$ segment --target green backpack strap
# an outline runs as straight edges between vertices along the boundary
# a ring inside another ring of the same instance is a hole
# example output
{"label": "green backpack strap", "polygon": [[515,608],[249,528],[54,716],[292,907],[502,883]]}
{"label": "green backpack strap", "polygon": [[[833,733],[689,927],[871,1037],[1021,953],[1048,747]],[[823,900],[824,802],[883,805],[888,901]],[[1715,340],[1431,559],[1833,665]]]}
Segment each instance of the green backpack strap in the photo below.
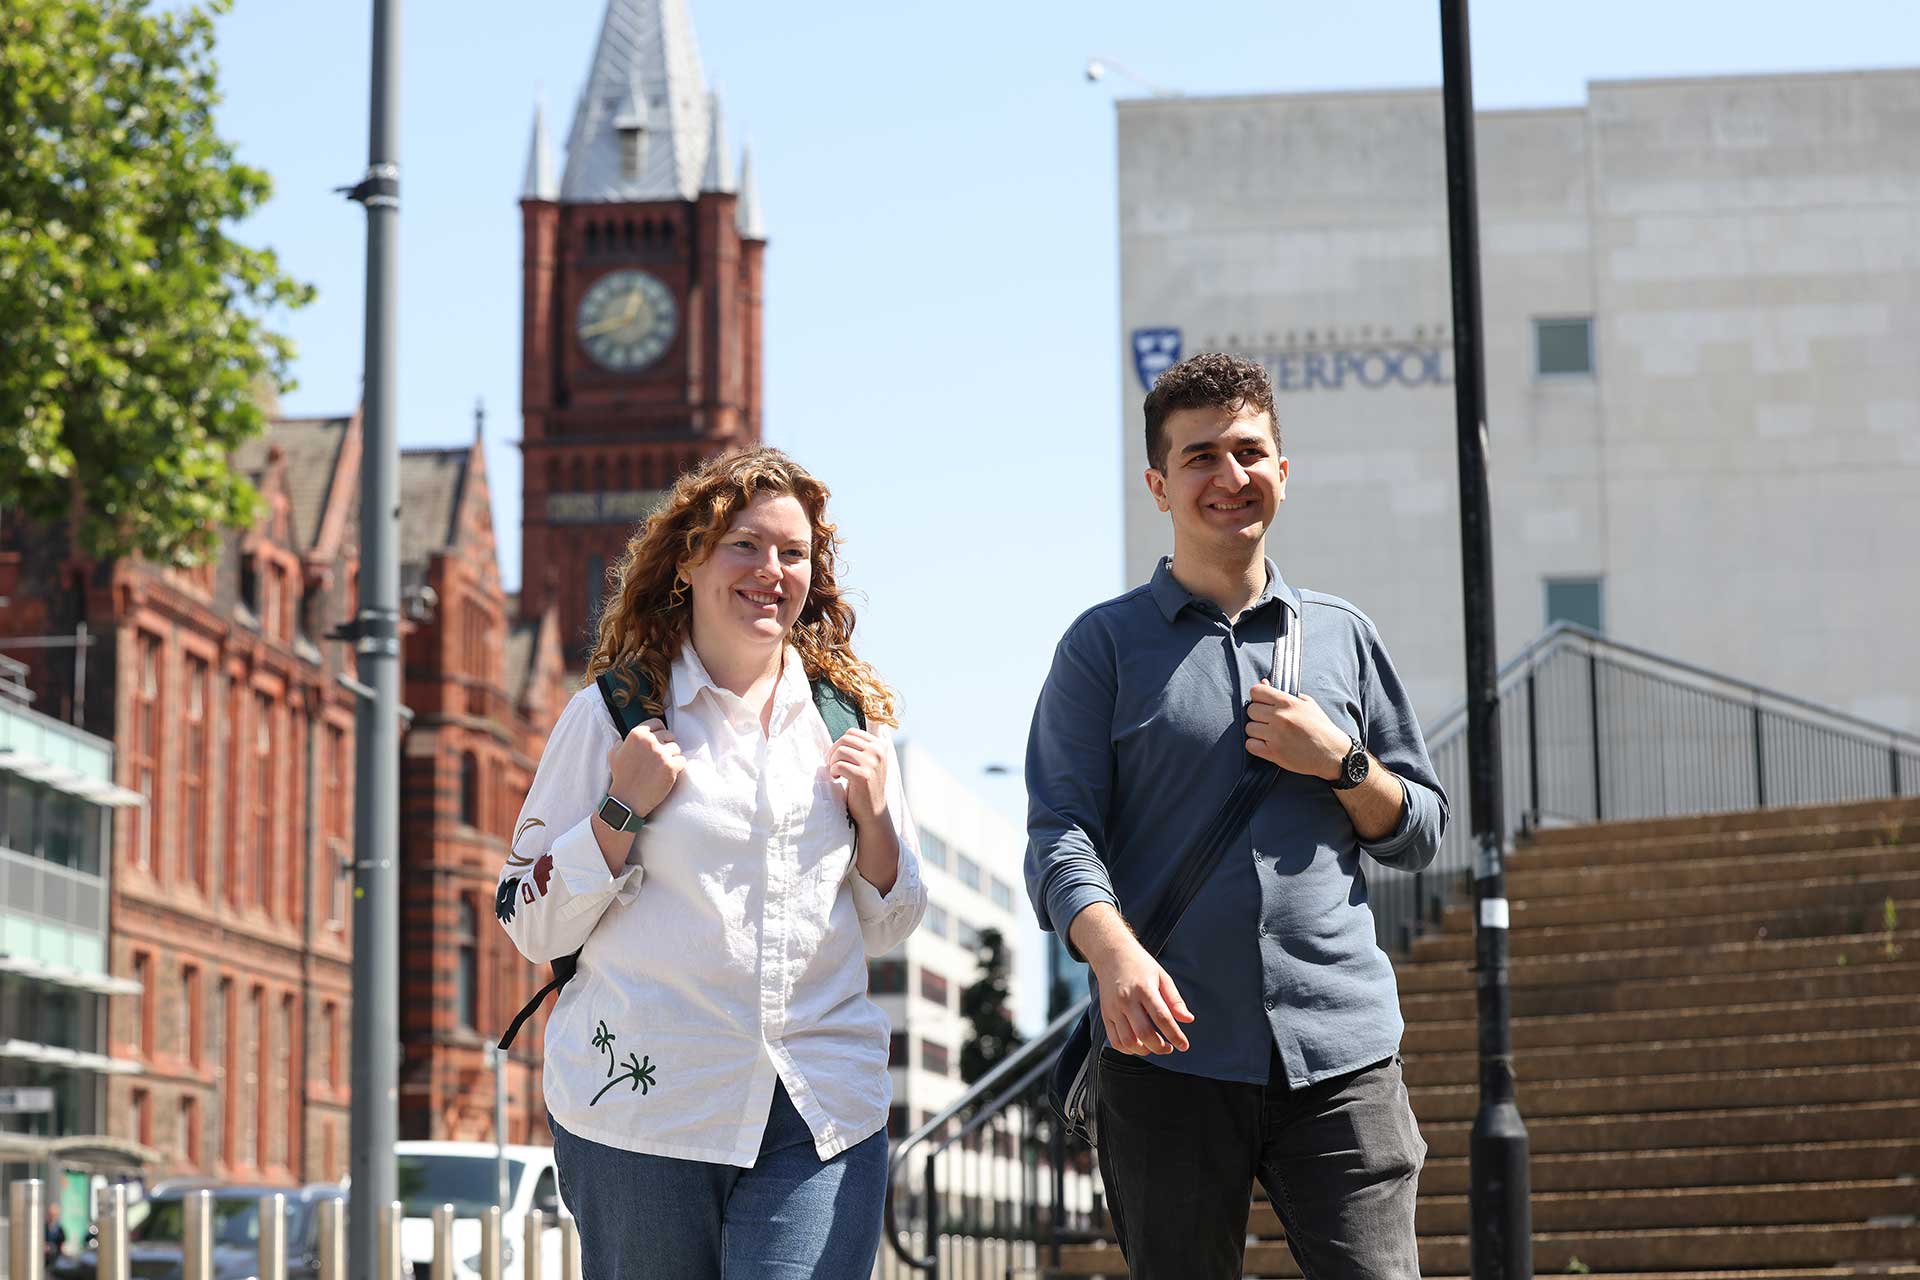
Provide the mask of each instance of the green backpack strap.
{"label": "green backpack strap", "polygon": [[[626,690],[618,678],[618,669],[612,668],[596,677],[596,685],[609,713],[622,739],[648,718],[643,704],[651,692],[650,682],[638,667],[631,665],[623,669],[629,673],[632,681],[632,693],[622,703],[620,696]],[[660,718],[665,723],[664,706]]]}
{"label": "green backpack strap", "polygon": [[812,681],[811,686],[814,703],[827,728],[830,741],[836,741],[848,731],[856,727],[865,730],[867,723],[863,708],[859,703],[822,676]]}
{"label": "green backpack strap", "polygon": [[[642,704],[650,694],[650,685],[638,668],[628,667],[633,682],[632,693],[622,702],[620,695],[624,689],[614,668],[596,677],[596,684],[611,717],[623,738],[648,717]],[[858,701],[841,690],[824,676],[810,681],[814,704],[826,727],[831,741],[836,741],[852,728],[865,729],[867,724],[864,710]]]}

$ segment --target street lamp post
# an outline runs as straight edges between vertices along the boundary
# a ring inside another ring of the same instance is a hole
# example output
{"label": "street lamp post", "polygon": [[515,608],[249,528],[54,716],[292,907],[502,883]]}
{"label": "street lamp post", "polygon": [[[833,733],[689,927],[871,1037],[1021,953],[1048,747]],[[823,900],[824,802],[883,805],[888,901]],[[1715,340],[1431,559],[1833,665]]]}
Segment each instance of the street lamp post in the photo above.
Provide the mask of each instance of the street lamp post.
{"label": "street lamp post", "polygon": [[1532,1280],[1527,1135],[1515,1098],[1509,1014],[1508,965],[1508,906],[1504,885],[1504,843],[1494,617],[1473,117],[1467,0],[1440,0],[1445,133],[1456,375],[1456,400],[1468,720],[1469,796],[1475,842],[1476,958],[1480,1106],[1470,1139],[1470,1251],[1473,1280]]}
{"label": "street lamp post", "polygon": [[356,661],[356,777],[352,992],[352,1057],[350,1133],[349,1275],[374,1277],[380,1252],[380,1210],[396,1199],[398,1047],[398,770],[400,758],[398,500],[395,328],[397,299],[399,36],[400,0],[373,0],[369,164],[365,178],[347,194],[365,207],[367,219],[363,435],[357,616],[340,634],[354,642]]}

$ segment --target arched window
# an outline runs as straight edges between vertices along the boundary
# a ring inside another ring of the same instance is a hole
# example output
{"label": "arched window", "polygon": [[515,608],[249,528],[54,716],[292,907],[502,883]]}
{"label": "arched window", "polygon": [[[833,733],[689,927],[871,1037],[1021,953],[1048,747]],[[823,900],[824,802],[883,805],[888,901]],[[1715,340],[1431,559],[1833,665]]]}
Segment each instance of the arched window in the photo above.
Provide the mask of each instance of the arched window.
{"label": "arched window", "polygon": [[475,753],[468,752],[462,756],[460,771],[460,821],[467,826],[478,826],[480,822],[480,767]]}
{"label": "arched window", "polygon": [[624,221],[624,247],[630,250],[634,247],[635,239],[635,224],[630,218]]}
{"label": "arched window", "polygon": [[589,256],[596,255],[599,250],[599,239],[597,225],[589,221],[586,227],[585,234],[585,246],[586,252]]}
{"label": "arched window", "polygon": [[455,1007],[459,1027],[471,1030],[477,1028],[478,931],[476,910],[471,901],[463,899],[459,903],[456,938]]}

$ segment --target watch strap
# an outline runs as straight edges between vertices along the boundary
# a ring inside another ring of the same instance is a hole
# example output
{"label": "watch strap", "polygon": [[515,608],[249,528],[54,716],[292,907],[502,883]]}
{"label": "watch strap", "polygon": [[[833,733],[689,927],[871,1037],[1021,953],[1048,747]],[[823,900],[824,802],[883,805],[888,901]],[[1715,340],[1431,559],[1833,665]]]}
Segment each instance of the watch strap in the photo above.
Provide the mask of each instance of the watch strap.
{"label": "watch strap", "polygon": [[[595,812],[608,827],[621,832],[637,832],[645,823],[645,816],[636,813],[623,802],[614,797],[609,792],[602,800]],[[619,816],[621,821],[615,822],[614,817]]]}
{"label": "watch strap", "polygon": [[[1339,774],[1330,784],[1335,791],[1354,789],[1363,782],[1370,769],[1370,762],[1367,758],[1364,746],[1358,737],[1350,734],[1350,749],[1342,758]],[[1356,756],[1359,763],[1358,776],[1353,775]]]}

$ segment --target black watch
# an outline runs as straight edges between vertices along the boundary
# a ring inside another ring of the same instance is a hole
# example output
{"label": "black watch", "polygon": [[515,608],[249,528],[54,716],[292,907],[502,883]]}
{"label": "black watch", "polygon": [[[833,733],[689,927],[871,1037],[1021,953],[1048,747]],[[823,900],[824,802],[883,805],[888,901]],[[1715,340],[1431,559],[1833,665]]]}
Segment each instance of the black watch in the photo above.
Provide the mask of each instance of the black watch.
{"label": "black watch", "polygon": [[1330,781],[1330,786],[1338,792],[1358,787],[1367,777],[1370,769],[1370,758],[1358,737],[1350,735],[1350,748],[1340,762],[1338,775]]}

